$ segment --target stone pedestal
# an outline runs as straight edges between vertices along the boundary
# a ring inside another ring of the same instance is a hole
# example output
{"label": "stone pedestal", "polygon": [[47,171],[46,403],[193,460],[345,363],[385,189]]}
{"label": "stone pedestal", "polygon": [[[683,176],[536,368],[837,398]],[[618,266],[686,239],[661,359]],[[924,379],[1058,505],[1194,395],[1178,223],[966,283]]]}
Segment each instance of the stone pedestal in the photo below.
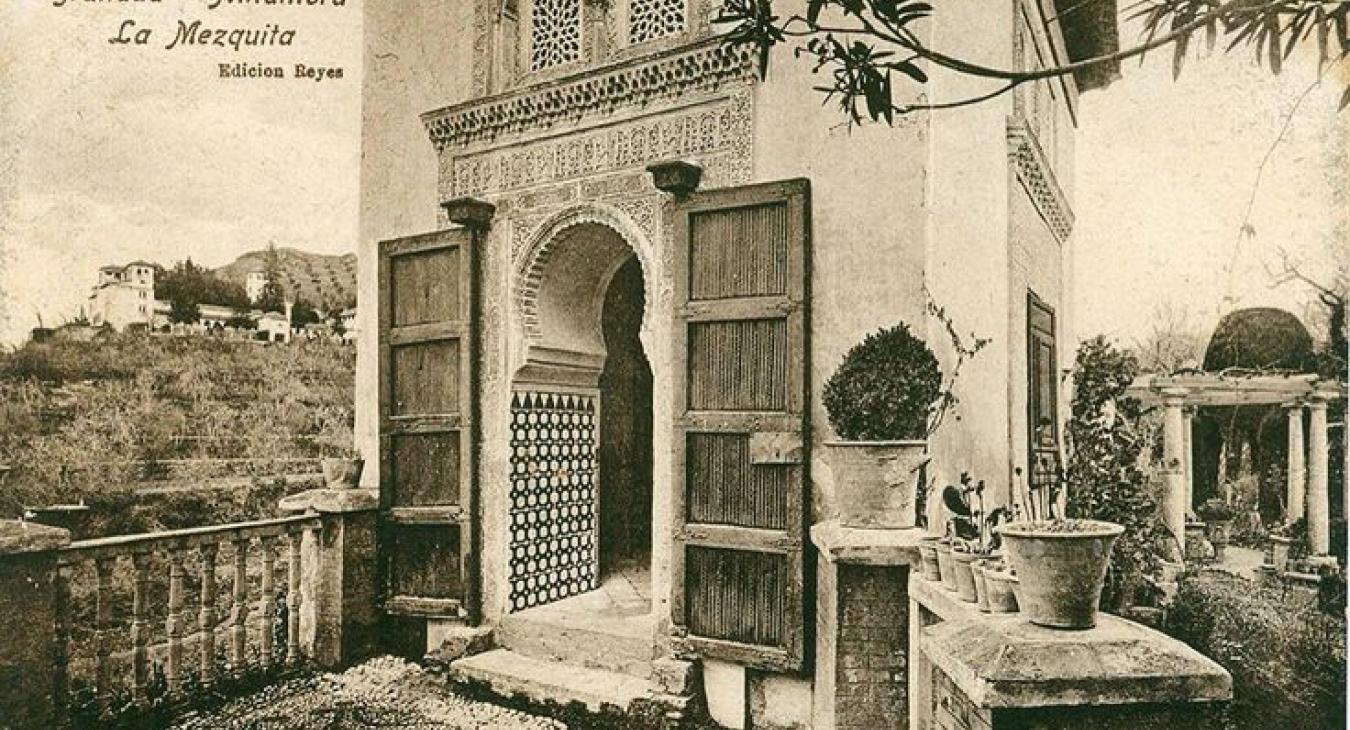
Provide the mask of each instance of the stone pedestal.
{"label": "stone pedestal", "polygon": [[1221,666],[1184,644],[1145,626],[1108,614],[1100,614],[1095,629],[1070,631],[1035,626],[1018,614],[981,614],[973,605],[958,602],[936,584],[912,579],[909,593],[937,623],[921,630],[914,653],[924,659],[925,672],[915,674],[915,684],[927,685],[927,697],[909,727],[936,730],[963,728],[1063,730],[1203,729],[1217,726],[1224,703],[1232,698],[1231,677]]}
{"label": "stone pedestal", "polygon": [[815,525],[810,533],[818,550],[816,600],[816,651],[813,718],[816,729],[874,730],[884,727],[904,727],[909,716],[908,673],[910,654],[910,605],[906,589],[910,568],[919,562],[918,542],[926,533],[920,529],[849,529],[832,521]]}
{"label": "stone pedestal", "polygon": [[56,726],[52,701],[57,661],[54,631],[57,605],[56,582],[57,551],[70,543],[70,533],[64,529],[20,521],[0,520],[0,616],[4,616],[3,629],[0,633],[0,727],[43,728]]}
{"label": "stone pedestal", "polygon": [[302,569],[300,635],[304,653],[323,668],[342,667],[378,652],[378,627],[380,619],[377,603],[376,541],[378,494],[376,490],[356,489],[316,489],[287,497],[280,502],[281,510],[293,512],[317,511],[322,520],[322,530],[307,534],[302,549]]}

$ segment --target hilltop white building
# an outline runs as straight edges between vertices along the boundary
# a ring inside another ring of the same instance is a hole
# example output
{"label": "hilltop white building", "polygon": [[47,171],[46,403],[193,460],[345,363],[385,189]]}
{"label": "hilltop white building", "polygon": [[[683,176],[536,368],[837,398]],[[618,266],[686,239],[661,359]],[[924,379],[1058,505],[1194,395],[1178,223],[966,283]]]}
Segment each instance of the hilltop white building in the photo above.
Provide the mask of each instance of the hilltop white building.
{"label": "hilltop white building", "polygon": [[100,268],[97,284],[89,295],[88,314],[91,324],[98,326],[108,324],[120,331],[132,324],[144,324],[148,326],[152,321],[155,309],[154,291],[155,273],[154,265],[144,261],[137,260],[123,266],[109,265]]}

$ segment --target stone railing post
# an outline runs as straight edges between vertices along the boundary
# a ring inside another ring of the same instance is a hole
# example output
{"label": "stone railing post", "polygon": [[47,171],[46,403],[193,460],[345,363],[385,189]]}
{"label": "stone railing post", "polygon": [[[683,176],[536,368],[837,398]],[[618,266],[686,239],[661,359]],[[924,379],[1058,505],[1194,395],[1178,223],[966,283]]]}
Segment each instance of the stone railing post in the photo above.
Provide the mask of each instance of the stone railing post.
{"label": "stone railing post", "polygon": [[58,662],[58,652],[66,649],[57,646],[56,621],[58,610],[63,610],[58,593],[58,550],[71,542],[69,530],[13,520],[2,520],[0,524],[0,618],[0,699],[0,725],[18,727],[53,727],[58,724],[53,701],[54,694],[65,685],[64,662]]}
{"label": "stone railing post", "polygon": [[314,511],[321,516],[322,529],[305,532],[301,553],[299,630],[300,652],[322,668],[345,666],[374,652],[378,641],[377,627],[378,619],[376,572],[376,526],[378,495],[377,490],[357,489],[315,489],[282,499],[281,509],[292,512]]}

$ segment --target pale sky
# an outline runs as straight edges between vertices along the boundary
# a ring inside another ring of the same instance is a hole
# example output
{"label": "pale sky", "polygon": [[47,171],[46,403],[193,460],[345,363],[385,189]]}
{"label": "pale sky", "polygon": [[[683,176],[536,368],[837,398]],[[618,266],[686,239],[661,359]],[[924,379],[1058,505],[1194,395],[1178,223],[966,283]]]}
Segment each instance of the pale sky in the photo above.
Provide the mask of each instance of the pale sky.
{"label": "pale sky", "polygon": [[[328,254],[355,250],[359,154],[360,6],[206,8],[206,0],[107,3],[8,0],[0,5],[0,285],[6,304],[0,342],[13,343],[37,323],[37,311],[50,326],[76,314],[100,265],[141,258],[166,263],[186,257],[214,267],[270,242]],[[1076,295],[1078,335],[1106,332],[1128,340],[1145,331],[1154,304],[1170,300],[1210,326],[1230,285],[1242,305],[1273,304],[1297,311],[1304,292],[1294,287],[1271,289],[1263,264],[1280,245],[1325,268],[1333,213],[1326,156],[1347,142],[1345,114],[1335,114],[1336,84],[1329,82],[1306,98],[1262,177],[1251,217],[1258,235],[1239,249],[1232,281],[1224,273],[1260,161],[1273,141],[1294,98],[1309,85],[1311,69],[1297,66],[1276,79],[1252,65],[1245,54],[1194,60],[1175,84],[1165,53],[1141,69],[1128,63],[1124,81],[1084,96],[1078,141]],[[165,48],[179,18],[201,19],[204,25],[265,28],[268,23],[300,29],[293,46],[279,49]],[[242,81],[218,78],[216,63],[237,61],[345,67],[343,80]],[[125,17],[155,34],[147,47],[108,43]]]}

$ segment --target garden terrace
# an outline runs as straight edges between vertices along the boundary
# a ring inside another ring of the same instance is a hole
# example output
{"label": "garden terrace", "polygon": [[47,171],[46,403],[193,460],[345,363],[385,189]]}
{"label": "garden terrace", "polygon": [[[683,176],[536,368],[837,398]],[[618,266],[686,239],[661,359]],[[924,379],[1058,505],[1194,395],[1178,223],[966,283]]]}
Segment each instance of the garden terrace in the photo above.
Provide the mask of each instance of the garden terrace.
{"label": "garden terrace", "polygon": [[[1345,386],[1310,374],[1258,374],[1190,373],[1167,376],[1147,375],[1137,378],[1126,393],[1147,405],[1161,405],[1164,416],[1164,466],[1162,474],[1167,491],[1162,505],[1165,522],[1185,553],[1185,528],[1188,513],[1193,507],[1193,435],[1195,410],[1201,406],[1269,406],[1287,408],[1288,426],[1286,523],[1306,518],[1311,551],[1317,555],[1327,555],[1330,549],[1330,522],[1328,412],[1329,404],[1346,399]],[[1305,413],[1307,424],[1306,447],[1304,436]]]}

